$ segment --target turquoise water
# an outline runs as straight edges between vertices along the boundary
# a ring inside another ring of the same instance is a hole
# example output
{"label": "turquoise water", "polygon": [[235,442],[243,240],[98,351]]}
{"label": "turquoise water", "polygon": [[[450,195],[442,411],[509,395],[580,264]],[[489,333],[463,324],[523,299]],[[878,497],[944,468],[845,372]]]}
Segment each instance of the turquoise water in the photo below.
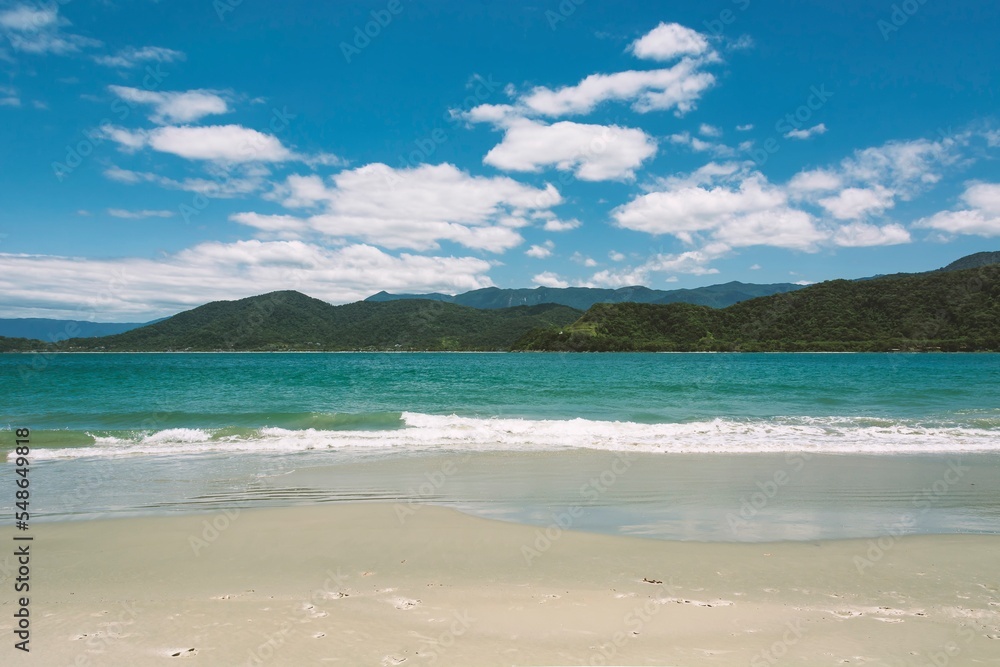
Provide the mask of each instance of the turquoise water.
{"label": "turquoise water", "polygon": [[[789,456],[852,457],[862,469],[872,460],[906,468],[919,459],[919,474],[901,474],[869,493],[851,492],[861,505],[832,500],[834,488],[813,483],[787,487],[785,502],[818,508],[807,521],[776,501],[757,519],[786,529],[751,531],[753,538],[866,534],[897,511],[955,457],[975,457],[980,477],[1000,460],[1000,355],[884,354],[104,354],[0,356],[0,374],[6,391],[0,410],[0,445],[10,451],[12,428],[31,427],[34,472],[49,488],[38,500],[42,517],[59,518],[339,500],[410,500],[447,503],[484,514],[537,522],[554,508],[565,507],[591,464],[620,455],[644,456],[642,468],[661,472],[623,477],[589,528],[627,532],[640,525],[657,537],[725,538],[718,530],[649,529],[651,516],[670,516],[670,525],[713,524],[730,509],[712,504],[729,489],[752,492],[759,476]],[[990,532],[998,529],[995,498],[1000,475],[987,476],[937,505],[924,528],[929,531]],[[411,475],[415,465],[433,475],[436,461],[467,460],[473,461],[428,498]],[[831,464],[810,466],[809,480],[830,479]],[[530,463],[538,456],[556,456],[557,473]],[[676,463],[692,455],[699,463],[679,477]],[[851,507],[851,517],[830,508],[832,501]],[[683,499],[657,484],[686,489]],[[1,485],[13,478],[9,464],[2,471]]]}

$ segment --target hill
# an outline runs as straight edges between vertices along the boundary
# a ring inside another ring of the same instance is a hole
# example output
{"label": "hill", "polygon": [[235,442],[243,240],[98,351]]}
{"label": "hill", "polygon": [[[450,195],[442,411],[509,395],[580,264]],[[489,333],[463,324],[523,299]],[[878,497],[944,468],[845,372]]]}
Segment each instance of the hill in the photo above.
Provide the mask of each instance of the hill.
{"label": "hill", "polygon": [[512,346],[518,350],[583,351],[796,351],[985,350],[1000,351],[1000,264],[975,269],[882,277],[864,281],[833,280],[790,293],[754,299],[719,310],[687,304],[597,304],[579,320],[569,327],[547,328],[532,331]]}
{"label": "hill", "polygon": [[98,339],[71,339],[54,347],[59,350],[74,351],[349,350],[504,350],[529,330],[544,326],[562,326],[575,321],[583,313],[563,306],[551,305],[482,311],[458,305],[426,300],[412,300],[381,303],[362,302],[335,306],[294,291],[282,291],[234,301],[213,302],[139,329]]}
{"label": "hill", "polygon": [[955,271],[992,265],[1000,264],[1000,251],[982,252],[966,256],[956,261],[939,270],[941,271]]}
{"label": "hill", "polygon": [[66,339],[72,337],[96,337],[118,334],[153,323],[104,323],[74,320],[65,320],[41,318],[0,318],[0,337],[25,338],[51,342]]}
{"label": "hill", "polygon": [[753,298],[798,290],[802,286],[786,283],[767,285],[750,284],[733,281],[723,284],[690,289],[668,290],[656,290],[640,286],[609,289],[579,287],[559,288],[544,287],[513,289],[502,289],[494,287],[475,290],[453,296],[439,293],[423,294],[392,294],[382,291],[365,300],[371,302],[384,302],[397,300],[428,299],[483,309],[495,309],[551,303],[560,304],[581,310],[585,310],[598,303],[666,303],[683,302],[720,308]]}

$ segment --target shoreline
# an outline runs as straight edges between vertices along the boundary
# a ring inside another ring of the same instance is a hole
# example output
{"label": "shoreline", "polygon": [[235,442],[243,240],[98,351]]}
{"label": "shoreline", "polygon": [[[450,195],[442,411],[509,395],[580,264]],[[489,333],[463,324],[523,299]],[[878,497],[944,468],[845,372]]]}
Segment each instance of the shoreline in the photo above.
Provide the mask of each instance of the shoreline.
{"label": "shoreline", "polygon": [[[215,514],[52,523],[33,527],[32,560],[32,655],[16,656],[8,663],[157,665],[180,656],[194,665],[312,664],[324,658],[334,664],[433,665],[644,664],[772,664],[768,655],[799,664],[876,663],[897,659],[924,666],[940,652],[956,650],[963,665],[990,658],[1000,649],[1000,586],[995,573],[1000,536],[945,535],[791,543],[715,544],[663,541],[545,529],[467,516],[454,510],[425,505],[403,513],[389,502],[219,512]],[[12,634],[12,601],[4,599],[0,633]],[[0,535],[9,540],[13,527],[3,526]]]}

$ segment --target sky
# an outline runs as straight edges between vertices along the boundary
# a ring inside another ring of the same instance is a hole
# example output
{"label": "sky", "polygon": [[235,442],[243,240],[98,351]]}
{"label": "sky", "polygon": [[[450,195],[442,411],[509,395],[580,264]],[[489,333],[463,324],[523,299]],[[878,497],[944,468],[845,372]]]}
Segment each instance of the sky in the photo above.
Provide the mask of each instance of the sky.
{"label": "sky", "polygon": [[994,1],[810,1],[396,0],[264,3],[257,0],[47,0],[0,2],[0,317],[46,317],[106,321],[146,321],[210,302],[292,288],[335,304],[356,301],[377,292],[452,294],[485,287],[645,286],[673,290],[727,282],[800,283],[935,269],[969,253],[1000,249],[999,4]]}

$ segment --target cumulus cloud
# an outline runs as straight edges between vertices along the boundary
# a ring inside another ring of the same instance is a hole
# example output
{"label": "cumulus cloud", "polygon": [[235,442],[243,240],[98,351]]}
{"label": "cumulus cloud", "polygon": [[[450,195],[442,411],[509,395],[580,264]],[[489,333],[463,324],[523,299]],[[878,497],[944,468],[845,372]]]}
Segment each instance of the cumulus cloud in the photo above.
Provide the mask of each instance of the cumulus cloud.
{"label": "cumulus cloud", "polygon": [[721,137],[723,133],[721,128],[708,124],[702,123],[699,127],[699,135],[715,138]]}
{"label": "cumulus cloud", "polygon": [[720,186],[713,188],[686,185],[641,196],[613,211],[613,218],[620,227],[655,234],[671,234],[688,243],[693,242],[693,233],[710,232],[716,239],[733,246],[766,245],[806,250],[811,250],[824,236],[808,213],[790,208],[787,194],[779,188],[772,186],[758,173],[743,180],[738,187]]}
{"label": "cumulus cloud", "polygon": [[358,244],[331,249],[298,241],[266,241],[252,240],[233,243],[204,243],[160,259],[96,259],[44,255],[0,254],[0,308],[12,316],[110,320],[124,321],[164,316],[214,300],[239,298],[277,290],[295,289],[329,302],[343,303],[362,299],[380,290],[457,293],[493,285],[487,275],[490,263],[475,257],[438,257],[406,254],[392,255],[370,245]]}
{"label": "cumulus cloud", "polygon": [[903,244],[911,242],[911,235],[905,228],[898,224],[891,224],[879,227],[875,225],[855,222],[841,227],[836,230],[833,237],[833,241],[836,245],[844,247],[863,247],[882,246]]}
{"label": "cumulus cloud", "polygon": [[889,142],[881,146],[855,151],[853,155],[840,163],[838,173],[847,181],[868,186],[881,185],[889,189],[905,200],[939,182],[945,169],[959,161],[964,140],[949,137],[936,141],[923,139]]}
{"label": "cumulus cloud", "polygon": [[551,241],[547,241],[539,245],[533,245],[524,253],[529,257],[540,259],[551,257],[555,244]]}
{"label": "cumulus cloud", "polygon": [[662,61],[672,60],[682,56],[699,56],[711,50],[706,37],[694,30],[676,23],[662,23],[642,37],[633,42],[627,49],[638,58]]}
{"label": "cumulus cloud", "polygon": [[818,204],[824,208],[833,217],[840,220],[857,220],[870,215],[878,215],[895,205],[893,193],[880,185],[872,188],[846,188],[834,196],[819,199]]}
{"label": "cumulus cloud", "polygon": [[630,102],[634,111],[641,113],[674,109],[679,115],[693,110],[702,95],[716,83],[716,77],[703,69],[705,61],[687,58],[671,67],[654,70],[636,70],[605,74],[592,74],[575,85],[562,87],[554,90],[543,86],[535,88],[521,99],[520,103],[528,112],[551,117],[591,113],[599,104],[610,101]]}
{"label": "cumulus cloud", "polygon": [[130,150],[148,147],[157,151],[171,154],[191,160],[214,161],[229,163],[272,162],[285,162],[302,158],[287,148],[274,136],[238,125],[196,126],[183,125],[159,127],[152,130],[130,130],[114,127],[103,128],[105,136]]}
{"label": "cumulus cloud", "polygon": [[570,286],[570,283],[553,272],[548,271],[535,275],[532,280],[534,284],[544,287],[557,288],[566,288]]}
{"label": "cumulus cloud", "polygon": [[[313,232],[332,238],[354,238],[389,248],[434,249],[443,241],[489,252],[502,252],[523,243],[517,228],[528,226],[563,200],[554,187],[534,188],[505,177],[475,177],[449,164],[397,169],[377,163],[355,169],[342,171],[325,181],[317,175],[290,176],[277,194],[287,208],[316,210],[302,219]],[[267,221],[267,215],[253,218],[258,228]],[[247,224],[246,219],[233,217],[235,221]],[[273,224],[287,224],[287,218]]]}
{"label": "cumulus cloud", "polygon": [[837,174],[831,171],[820,169],[798,172],[788,183],[788,190],[795,195],[808,196],[818,193],[830,192],[841,188],[844,180]]}
{"label": "cumulus cloud", "polygon": [[814,136],[825,134],[828,130],[824,123],[821,123],[812,127],[792,130],[783,135],[786,138],[804,140],[808,139]]}
{"label": "cumulus cloud", "polygon": [[108,89],[120,98],[132,103],[152,105],[153,109],[151,120],[157,124],[189,123],[200,119],[207,115],[224,114],[230,110],[226,100],[218,91],[204,90],[193,90],[182,92],[163,92],[113,85]]}
{"label": "cumulus cloud", "polygon": [[634,179],[636,169],[657,152],[655,140],[641,130],[614,126],[593,125],[564,121],[548,125],[528,119],[519,119],[508,126],[501,142],[484,157],[485,163],[507,171],[539,172],[544,167],[553,167],[562,171],[572,171],[579,179],[589,181]]}
{"label": "cumulus cloud", "polygon": [[560,219],[550,212],[542,212],[533,216],[544,220],[543,229],[550,232],[561,232],[570,231],[579,228],[582,224],[579,220],[575,219],[564,220]]}
{"label": "cumulus cloud", "polygon": [[960,198],[967,208],[953,211],[943,211],[918,221],[914,226],[934,229],[952,234],[976,235],[986,237],[1000,236],[1000,183],[974,183],[967,188]]}

